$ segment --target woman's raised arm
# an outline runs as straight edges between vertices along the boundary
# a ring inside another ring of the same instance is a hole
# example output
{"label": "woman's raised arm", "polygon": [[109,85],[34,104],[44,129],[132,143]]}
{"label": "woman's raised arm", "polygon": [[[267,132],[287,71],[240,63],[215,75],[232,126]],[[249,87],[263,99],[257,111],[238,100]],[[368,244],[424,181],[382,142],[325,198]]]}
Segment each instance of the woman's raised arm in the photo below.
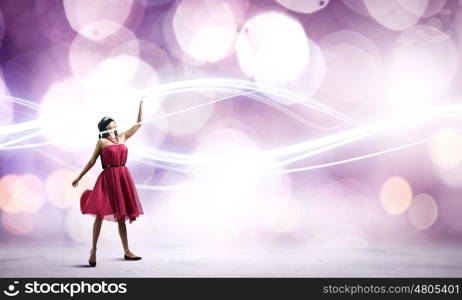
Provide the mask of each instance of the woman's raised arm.
{"label": "woman's raised arm", "polygon": [[122,136],[123,135],[124,140],[126,140],[136,133],[136,132],[141,126],[142,121],[143,117],[143,100],[141,100],[139,104],[139,108],[137,122],[136,124],[126,131],[121,133],[120,135]]}

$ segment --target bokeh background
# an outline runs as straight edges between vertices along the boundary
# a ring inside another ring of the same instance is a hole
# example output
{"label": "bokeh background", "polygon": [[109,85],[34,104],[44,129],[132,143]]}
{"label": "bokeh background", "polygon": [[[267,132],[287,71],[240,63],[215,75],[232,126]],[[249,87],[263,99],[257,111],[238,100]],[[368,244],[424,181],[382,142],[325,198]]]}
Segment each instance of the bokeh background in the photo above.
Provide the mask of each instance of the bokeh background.
{"label": "bokeh background", "polygon": [[[144,125],[128,143],[128,165],[143,204],[144,214],[129,226],[129,237],[139,243],[146,241],[225,244],[230,245],[269,244],[331,245],[337,247],[367,247],[370,243],[387,241],[428,242],[461,240],[462,228],[462,159],[461,110],[462,0],[385,1],[377,0],[310,1],[190,0],[103,0],[1,0],[0,5],[0,243],[42,240],[89,243],[93,217],[80,214],[80,193],[91,188],[102,169],[99,159],[75,189],[70,184],[90,158],[98,136],[97,123],[104,116],[115,118],[121,131],[135,124],[139,100],[145,96]],[[101,239],[117,241],[116,224],[104,223]]]}

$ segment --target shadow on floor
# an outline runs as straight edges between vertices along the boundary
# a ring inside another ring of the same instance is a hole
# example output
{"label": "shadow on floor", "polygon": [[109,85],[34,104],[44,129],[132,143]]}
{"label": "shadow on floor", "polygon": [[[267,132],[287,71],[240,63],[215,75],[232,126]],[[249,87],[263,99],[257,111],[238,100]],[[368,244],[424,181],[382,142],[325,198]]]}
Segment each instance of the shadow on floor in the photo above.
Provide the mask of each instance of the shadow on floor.
{"label": "shadow on floor", "polygon": [[91,266],[87,264],[76,264],[74,265],[70,265],[70,267],[77,268],[90,268]]}

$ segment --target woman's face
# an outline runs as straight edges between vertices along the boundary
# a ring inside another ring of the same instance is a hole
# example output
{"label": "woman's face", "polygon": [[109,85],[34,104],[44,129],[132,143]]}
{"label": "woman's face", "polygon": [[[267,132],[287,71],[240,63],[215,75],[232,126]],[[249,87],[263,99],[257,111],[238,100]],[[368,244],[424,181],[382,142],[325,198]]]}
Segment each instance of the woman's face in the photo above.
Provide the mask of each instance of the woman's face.
{"label": "woman's face", "polygon": [[112,121],[108,124],[107,129],[109,130],[113,130],[117,129],[117,123],[114,121]]}

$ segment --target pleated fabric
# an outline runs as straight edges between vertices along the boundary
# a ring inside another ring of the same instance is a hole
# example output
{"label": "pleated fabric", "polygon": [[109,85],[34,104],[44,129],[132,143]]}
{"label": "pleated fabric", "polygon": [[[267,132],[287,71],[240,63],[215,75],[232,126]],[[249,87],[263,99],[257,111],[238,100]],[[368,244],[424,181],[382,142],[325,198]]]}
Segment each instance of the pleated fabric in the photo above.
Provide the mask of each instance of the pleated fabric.
{"label": "pleated fabric", "polygon": [[[96,180],[93,190],[87,189],[81,194],[80,205],[82,214],[87,214],[107,220],[116,222],[122,220],[127,220],[131,223],[144,212],[129,170],[126,166],[104,168]],[[128,149],[125,144],[121,143],[107,146],[102,149],[100,156],[103,165],[125,165],[127,160],[128,153]]]}

